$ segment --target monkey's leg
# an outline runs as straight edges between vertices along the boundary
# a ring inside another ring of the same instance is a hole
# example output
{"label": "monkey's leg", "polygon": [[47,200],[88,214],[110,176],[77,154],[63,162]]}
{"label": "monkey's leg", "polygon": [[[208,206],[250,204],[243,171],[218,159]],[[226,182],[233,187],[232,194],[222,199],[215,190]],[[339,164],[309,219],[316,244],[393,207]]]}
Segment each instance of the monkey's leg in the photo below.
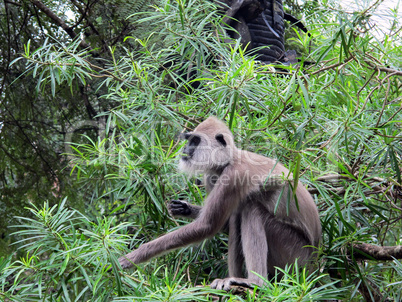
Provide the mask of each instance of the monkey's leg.
{"label": "monkey's leg", "polygon": [[229,220],[229,235],[228,258],[228,262],[229,276],[234,277],[244,277],[242,269],[243,269],[244,259],[242,248],[241,233],[241,214],[233,214]]}
{"label": "monkey's leg", "polygon": [[194,219],[198,218],[200,212],[202,208],[201,206],[193,205],[187,202],[188,201],[176,200],[171,200],[169,204],[168,205],[168,210],[170,214],[174,217],[181,217]]}
{"label": "monkey's leg", "polygon": [[254,207],[250,207],[248,210],[243,212],[242,219],[242,226],[241,230],[242,234],[242,239],[243,251],[245,259],[247,273],[247,277],[250,283],[261,286],[263,283],[262,279],[254,273],[261,275],[263,277],[267,277],[268,271],[268,247],[267,236],[265,230],[265,210],[259,207],[261,205],[255,205]]}
{"label": "monkey's leg", "polygon": [[228,291],[231,289],[231,285],[235,285],[251,287],[254,285],[263,285],[263,280],[253,273],[254,272],[264,277],[268,276],[267,275],[268,245],[265,230],[263,215],[264,211],[260,209],[257,205],[246,205],[241,214],[241,239],[243,254],[245,259],[247,274],[247,279],[233,276],[223,279],[215,279],[211,285],[212,288],[221,289]]}
{"label": "monkey's leg", "polygon": [[276,272],[276,267],[285,268],[286,265],[293,264],[296,259],[298,259],[298,266],[303,267],[301,266],[312,264],[310,259],[314,250],[306,237],[300,230],[296,230],[293,226],[287,225],[280,221],[279,221],[273,217],[267,218],[266,227],[265,225],[269,245],[268,262],[268,272],[270,276],[274,276]]}

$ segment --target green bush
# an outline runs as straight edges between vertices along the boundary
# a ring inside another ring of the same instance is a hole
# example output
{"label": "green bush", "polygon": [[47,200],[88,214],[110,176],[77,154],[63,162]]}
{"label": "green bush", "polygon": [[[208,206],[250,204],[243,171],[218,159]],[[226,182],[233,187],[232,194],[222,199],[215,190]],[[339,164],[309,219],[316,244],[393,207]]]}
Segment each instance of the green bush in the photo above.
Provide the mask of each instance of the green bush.
{"label": "green bush", "polygon": [[[400,261],[382,262],[367,257],[362,260],[352,253],[354,242],[390,246],[401,245],[401,175],[402,157],[401,40],[396,17],[389,33],[379,37],[367,23],[376,6],[351,15],[327,3],[307,2],[304,8],[305,17],[311,36],[300,34],[293,41],[308,53],[297,65],[275,67],[260,62],[243,51],[238,42],[225,39],[218,14],[212,1],[162,1],[146,14],[134,15],[137,23],[151,30],[144,36],[129,36],[120,48],[110,48],[111,59],[100,59],[80,49],[78,40],[68,45],[49,39],[39,48],[32,51],[28,42],[23,56],[29,72],[37,79],[38,89],[49,86],[55,95],[57,87],[89,83],[105,93],[101,96],[110,103],[111,109],[100,114],[96,123],[99,132],[80,137],[71,137],[70,163],[74,175],[90,197],[85,214],[69,209],[65,199],[59,206],[31,208],[34,219],[21,217],[16,234],[20,238],[19,245],[27,256],[15,262],[8,258],[0,261],[0,296],[10,300],[123,301],[206,301],[217,295],[229,301],[314,301],[342,298],[346,301],[400,299],[402,278]],[[176,159],[182,145],[176,134],[194,127],[210,114],[226,120],[239,147],[279,159],[305,183],[313,194],[319,207],[323,229],[323,243],[320,249],[320,270],[309,276],[303,271],[284,271],[285,278],[241,297],[224,294],[197,285],[225,275],[226,236],[222,234],[203,244],[168,254],[132,271],[119,272],[115,262],[118,256],[161,234],[182,224],[167,216],[166,201],[181,198],[200,204],[205,196],[204,188],[175,171]],[[131,48],[129,43],[136,43],[140,50]]]}

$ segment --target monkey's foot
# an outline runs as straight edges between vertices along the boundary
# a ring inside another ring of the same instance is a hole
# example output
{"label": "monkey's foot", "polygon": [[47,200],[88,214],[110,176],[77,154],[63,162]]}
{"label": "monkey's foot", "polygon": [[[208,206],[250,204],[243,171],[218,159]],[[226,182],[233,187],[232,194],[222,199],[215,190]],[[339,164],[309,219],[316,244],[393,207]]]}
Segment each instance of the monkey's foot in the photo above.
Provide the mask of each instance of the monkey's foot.
{"label": "monkey's foot", "polygon": [[221,279],[216,279],[211,283],[210,287],[214,289],[229,291],[231,290],[231,286],[234,285],[252,288],[253,286],[254,288],[254,284],[250,282],[250,280],[243,278],[231,277],[227,277],[229,278]]}

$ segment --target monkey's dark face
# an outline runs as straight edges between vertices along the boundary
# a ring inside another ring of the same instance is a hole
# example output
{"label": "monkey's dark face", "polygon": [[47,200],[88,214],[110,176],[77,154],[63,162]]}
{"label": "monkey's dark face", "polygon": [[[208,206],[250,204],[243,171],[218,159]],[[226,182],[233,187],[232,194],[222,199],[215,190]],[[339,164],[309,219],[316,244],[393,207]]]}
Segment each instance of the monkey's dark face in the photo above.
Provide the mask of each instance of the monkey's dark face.
{"label": "monkey's dark face", "polygon": [[185,133],[183,136],[186,141],[187,139],[187,143],[184,148],[182,153],[183,153],[182,159],[186,161],[192,158],[196,149],[200,143],[201,142],[201,138],[197,135],[190,133]]}
{"label": "monkey's dark face", "polygon": [[183,134],[183,139],[188,140],[182,151],[182,156],[179,163],[179,169],[180,169],[191,174],[204,173],[207,171],[219,168],[228,164],[232,157],[232,148],[234,147],[229,146],[223,134],[219,133],[215,135],[209,135],[205,133],[195,131],[195,132]]}

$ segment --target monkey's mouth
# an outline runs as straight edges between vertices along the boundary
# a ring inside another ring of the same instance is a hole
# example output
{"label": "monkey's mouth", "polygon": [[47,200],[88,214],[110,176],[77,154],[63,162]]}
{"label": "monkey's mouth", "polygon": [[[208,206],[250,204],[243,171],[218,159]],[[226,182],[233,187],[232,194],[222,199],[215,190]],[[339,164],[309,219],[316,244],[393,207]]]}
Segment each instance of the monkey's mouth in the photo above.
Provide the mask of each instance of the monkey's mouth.
{"label": "monkey's mouth", "polygon": [[187,154],[183,154],[181,158],[182,160],[187,161],[191,159],[191,156]]}

